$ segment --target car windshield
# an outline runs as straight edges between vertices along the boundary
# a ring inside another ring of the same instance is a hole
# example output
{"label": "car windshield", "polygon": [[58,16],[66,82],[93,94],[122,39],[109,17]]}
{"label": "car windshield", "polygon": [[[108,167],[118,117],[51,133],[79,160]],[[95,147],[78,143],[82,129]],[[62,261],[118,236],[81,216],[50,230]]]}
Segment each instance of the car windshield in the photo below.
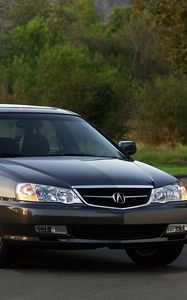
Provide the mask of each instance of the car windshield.
{"label": "car windshield", "polygon": [[106,139],[103,135],[87,122],[78,116],[58,114],[20,114],[0,114],[0,157],[38,156],[83,156],[106,157],[124,159],[124,157],[116,147]]}

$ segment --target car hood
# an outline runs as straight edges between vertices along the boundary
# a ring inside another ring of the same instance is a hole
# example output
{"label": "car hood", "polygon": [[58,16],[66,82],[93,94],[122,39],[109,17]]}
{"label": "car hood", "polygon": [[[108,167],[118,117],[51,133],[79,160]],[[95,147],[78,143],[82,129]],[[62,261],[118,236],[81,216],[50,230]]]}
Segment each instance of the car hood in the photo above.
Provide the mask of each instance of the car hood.
{"label": "car hood", "polygon": [[153,185],[157,187],[176,182],[175,178],[157,169],[142,163],[136,161],[135,162],[117,159],[86,158],[68,157],[34,157],[26,158],[20,158],[0,159],[0,169],[1,175],[12,178],[16,182],[27,182],[50,185],[69,187],[83,185]]}

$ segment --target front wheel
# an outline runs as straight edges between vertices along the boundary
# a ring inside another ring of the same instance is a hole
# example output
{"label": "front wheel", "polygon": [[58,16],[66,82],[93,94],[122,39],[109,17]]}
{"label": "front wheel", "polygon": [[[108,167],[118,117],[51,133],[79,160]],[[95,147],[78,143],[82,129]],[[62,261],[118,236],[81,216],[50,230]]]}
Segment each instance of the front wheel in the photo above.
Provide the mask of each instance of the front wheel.
{"label": "front wheel", "polygon": [[157,266],[166,265],[171,263],[177,259],[177,258],[180,254],[183,248],[183,244],[179,243],[176,244],[152,246],[148,245],[139,246],[131,248],[126,249],[126,251],[128,255],[134,262],[142,265],[153,266]]}
{"label": "front wheel", "polygon": [[0,268],[3,268],[8,266],[14,262],[16,258],[17,249],[14,247],[8,244],[6,240],[0,239]]}

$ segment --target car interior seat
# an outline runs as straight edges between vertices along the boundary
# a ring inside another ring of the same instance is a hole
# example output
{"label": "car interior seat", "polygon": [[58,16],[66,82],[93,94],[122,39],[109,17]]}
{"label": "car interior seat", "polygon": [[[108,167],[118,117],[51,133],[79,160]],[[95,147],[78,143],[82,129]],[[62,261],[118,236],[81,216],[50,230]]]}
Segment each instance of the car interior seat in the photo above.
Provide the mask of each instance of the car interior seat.
{"label": "car interior seat", "polygon": [[43,155],[47,155],[49,152],[49,144],[47,140],[43,135],[39,134],[32,134],[24,136],[20,144],[20,151],[22,155],[28,155],[26,156],[33,155],[38,155],[42,156]]}
{"label": "car interior seat", "polygon": [[9,153],[11,154],[18,153],[18,145],[14,140],[14,139],[6,137],[0,137],[0,153]]}

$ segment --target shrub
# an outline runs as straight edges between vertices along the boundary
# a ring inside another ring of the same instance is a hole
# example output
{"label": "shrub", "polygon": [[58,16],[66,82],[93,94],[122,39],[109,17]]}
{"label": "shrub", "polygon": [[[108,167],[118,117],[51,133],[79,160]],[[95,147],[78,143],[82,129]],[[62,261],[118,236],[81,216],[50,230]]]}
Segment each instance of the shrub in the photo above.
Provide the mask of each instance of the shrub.
{"label": "shrub", "polygon": [[151,82],[148,82],[141,87],[135,92],[134,99],[136,104],[136,108],[132,125],[134,133],[140,141],[157,145],[160,144],[165,144],[175,146],[178,142],[182,141],[183,143],[187,142],[187,124],[186,120],[187,110],[187,77],[177,78],[170,76],[166,77],[158,77]]}

